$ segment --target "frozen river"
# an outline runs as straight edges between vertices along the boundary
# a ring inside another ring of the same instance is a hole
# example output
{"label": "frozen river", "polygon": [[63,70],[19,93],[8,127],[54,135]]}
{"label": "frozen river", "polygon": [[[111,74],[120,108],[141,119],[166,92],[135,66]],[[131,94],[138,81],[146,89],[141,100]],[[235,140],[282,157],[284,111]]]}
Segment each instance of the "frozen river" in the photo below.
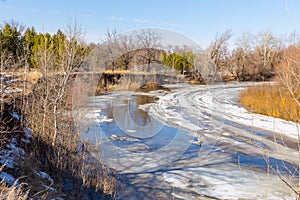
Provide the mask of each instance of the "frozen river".
{"label": "frozen river", "polygon": [[295,185],[298,174],[298,156],[297,146],[298,124],[274,118],[247,112],[243,107],[238,104],[238,95],[241,90],[254,83],[231,83],[208,86],[168,85],[168,90],[125,92],[115,92],[91,98],[89,102],[88,113],[88,131],[83,134],[85,139],[96,145],[91,150],[96,158],[101,158],[105,163],[119,172],[119,179],[121,183],[118,193],[118,199],[272,199],[295,199],[295,194],[281,179]]}

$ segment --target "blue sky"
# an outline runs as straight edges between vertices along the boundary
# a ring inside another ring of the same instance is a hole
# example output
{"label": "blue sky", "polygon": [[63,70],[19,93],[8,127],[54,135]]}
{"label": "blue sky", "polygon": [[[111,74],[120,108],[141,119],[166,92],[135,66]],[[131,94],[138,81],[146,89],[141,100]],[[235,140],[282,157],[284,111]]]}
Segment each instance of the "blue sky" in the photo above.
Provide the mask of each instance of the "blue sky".
{"label": "blue sky", "polygon": [[70,18],[72,19],[76,18],[83,26],[86,31],[86,41],[99,42],[108,29],[115,29],[120,32],[145,27],[155,27],[172,30],[183,34],[191,38],[201,46],[206,47],[213,39],[217,33],[221,33],[227,29],[231,29],[235,39],[244,32],[249,32],[256,33],[262,31],[271,31],[276,35],[280,36],[295,31],[300,30],[300,0],[147,0],[73,0],[2,0],[0,3],[0,22],[8,21],[12,19],[19,21],[28,26],[34,26],[38,32],[47,32],[54,33],[59,28],[63,29]]}

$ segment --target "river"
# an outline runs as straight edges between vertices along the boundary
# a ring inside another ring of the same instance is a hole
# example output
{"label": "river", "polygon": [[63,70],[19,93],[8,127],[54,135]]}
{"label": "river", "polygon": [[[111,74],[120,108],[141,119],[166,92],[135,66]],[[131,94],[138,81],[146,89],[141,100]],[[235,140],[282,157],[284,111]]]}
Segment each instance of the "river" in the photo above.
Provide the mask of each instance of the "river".
{"label": "river", "polygon": [[263,199],[295,199],[295,194],[281,179],[285,180],[293,185],[297,183],[298,169],[298,159],[297,142],[298,124],[266,116],[250,113],[238,103],[238,95],[241,90],[255,83],[230,83],[205,86],[179,84],[181,85],[166,85],[169,89],[162,89],[151,91],[118,91],[94,97],[89,99],[88,114],[88,130],[83,134],[83,138],[96,145],[90,150],[96,158],[100,159],[109,166],[118,170],[120,185],[117,199]]}

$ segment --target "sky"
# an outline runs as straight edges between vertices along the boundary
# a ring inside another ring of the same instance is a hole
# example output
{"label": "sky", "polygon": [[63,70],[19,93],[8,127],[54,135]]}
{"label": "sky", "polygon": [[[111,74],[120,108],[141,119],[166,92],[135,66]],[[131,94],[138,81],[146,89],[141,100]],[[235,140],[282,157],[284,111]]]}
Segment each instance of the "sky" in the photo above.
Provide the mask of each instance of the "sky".
{"label": "sky", "polygon": [[282,36],[291,32],[300,30],[300,0],[25,0],[0,0],[0,20],[1,24],[12,19],[20,22],[27,26],[34,26],[37,32],[45,32],[54,33],[59,29],[63,29],[70,20],[76,19],[83,27],[85,31],[85,37],[87,42],[100,42],[107,30],[115,29],[119,32],[148,27],[154,27],[178,32],[190,38],[202,47],[207,47],[217,34],[221,33],[228,29],[232,29],[233,40],[239,37],[245,32],[250,32],[255,34],[262,31],[271,31],[277,36]]}

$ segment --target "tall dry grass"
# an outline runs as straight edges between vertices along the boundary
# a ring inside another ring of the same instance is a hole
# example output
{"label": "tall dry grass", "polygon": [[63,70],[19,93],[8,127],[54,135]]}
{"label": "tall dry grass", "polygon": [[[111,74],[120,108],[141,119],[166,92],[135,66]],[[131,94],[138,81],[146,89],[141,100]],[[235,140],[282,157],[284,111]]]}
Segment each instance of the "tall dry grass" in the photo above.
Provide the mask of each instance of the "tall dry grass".
{"label": "tall dry grass", "polygon": [[[23,186],[22,184],[17,186],[18,185],[14,185],[10,186],[5,183],[3,179],[0,183],[0,200],[27,200],[28,198],[29,191],[24,191]],[[5,166],[1,166],[0,168],[0,172],[2,172],[2,171],[4,167]]]}
{"label": "tall dry grass", "polygon": [[241,92],[239,98],[239,102],[246,107],[249,111],[274,117],[296,122],[300,122],[300,108],[291,95],[285,88],[278,85],[262,85],[260,86],[250,87]]}
{"label": "tall dry grass", "polygon": [[0,185],[0,200],[27,200],[28,198],[28,191],[26,192],[23,191],[21,186],[8,186],[4,184],[6,183],[1,182]]}

